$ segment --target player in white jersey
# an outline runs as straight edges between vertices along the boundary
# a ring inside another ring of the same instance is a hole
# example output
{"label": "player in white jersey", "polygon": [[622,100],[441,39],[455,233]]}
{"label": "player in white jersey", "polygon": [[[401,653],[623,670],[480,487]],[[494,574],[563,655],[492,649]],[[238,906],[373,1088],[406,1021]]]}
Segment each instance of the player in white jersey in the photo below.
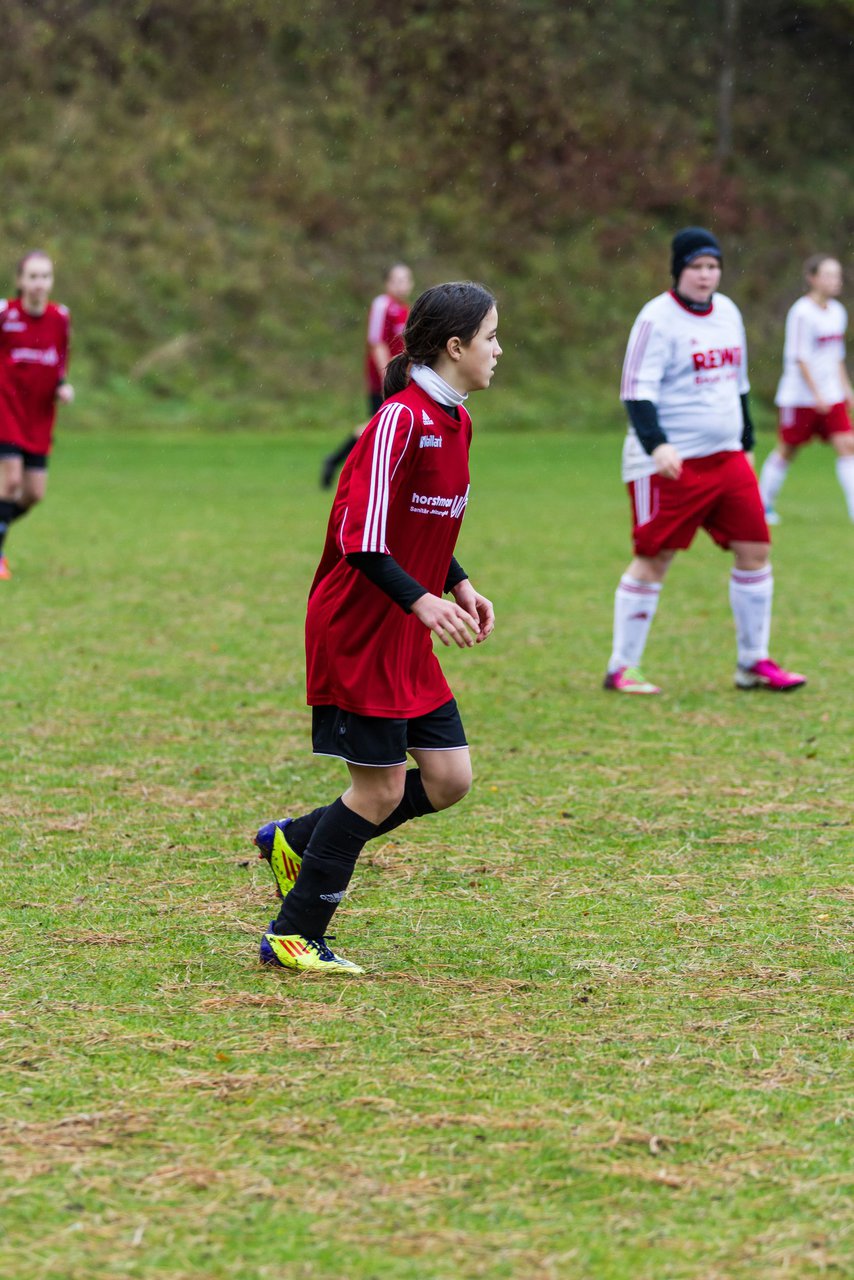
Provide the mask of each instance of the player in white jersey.
{"label": "player in white jersey", "polygon": [[804,677],[784,670],[768,657],[773,581],[769,558],[769,536],[752,462],[753,429],[749,414],[745,332],[740,312],[730,299],[716,292],[721,277],[721,249],[711,231],[692,226],[677,233],[671,246],[674,288],[645,304],[633,326],[624,362],[621,395],[631,421],[623,452],[623,474],[632,502],[634,557],[620,581],[615,598],[613,648],[604,688],[630,694],[654,694],[661,691],[640,672],[640,664],[666,572],[677,550],[688,549],[699,527],[735,556],[729,589],[737,640],[736,685],[740,688],[793,689],[805,683]]}
{"label": "player in white jersey", "polygon": [[774,504],[799,448],[815,436],[832,445],[836,455],[836,473],[844,494],[850,519],[854,520],[854,436],[849,412],[854,406],[854,394],[845,364],[846,308],[837,300],[842,288],[842,268],[837,260],[821,254],[809,258],[803,268],[808,291],[791,307],[786,320],[783,374],[774,397],[779,410],[779,441],[762,468],[760,485],[768,523],[780,522]]}

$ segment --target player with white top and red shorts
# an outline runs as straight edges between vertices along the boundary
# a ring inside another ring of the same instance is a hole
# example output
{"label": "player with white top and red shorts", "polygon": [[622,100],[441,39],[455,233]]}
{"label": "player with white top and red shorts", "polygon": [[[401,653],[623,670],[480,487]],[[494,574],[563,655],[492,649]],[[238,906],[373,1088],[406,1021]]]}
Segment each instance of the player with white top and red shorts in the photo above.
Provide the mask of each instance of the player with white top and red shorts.
{"label": "player with white top and red shorts", "polygon": [[843,285],[842,268],[836,259],[818,253],[803,264],[807,291],[791,308],[786,319],[783,373],[774,399],[779,411],[779,443],[763,464],[759,483],[769,524],[780,522],[774,506],[790,465],[801,447],[815,437],[831,444],[836,454],[836,473],[846,501],[849,517],[854,521],[854,437],[849,411],[854,407],[854,393],[845,364],[846,308],[837,300]]}
{"label": "player with white top and red shorts", "polygon": [[68,359],[70,319],[68,309],[50,301],[54,267],[47,253],[32,250],[19,261],[16,275],[17,297],[0,302],[0,579],[10,579],[11,573],[3,549],[9,526],[44,498],[46,490],[48,458],[51,451],[57,402],[70,403],[75,393],[66,379]]}
{"label": "player with white top and red shorts", "polygon": [[659,694],[660,689],[645,678],[639,667],[666,573],[676,551],[688,549],[698,529],[703,527],[718,545],[734,554],[729,593],[737,639],[736,685],[743,689],[791,690],[805,683],[803,676],[784,670],[768,657],[774,576],[769,561],[770,539],[751,459],[753,429],[749,414],[746,339],[741,313],[730,299],[716,292],[721,276],[722,251],[716,238],[704,228],[688,227],[677,233],[672,242],[672,289],[647,302],[633,325],[624,362],[621,393],[630,421],[621,467],[632,503],[634,556],[618,586],[615,598],[613,647],[604,688],[630,694]]}
{"label": "player with white top and red shorts", "polygon": [[[409,311],[409,301],[413,288],[413,277],[410,268],[402,263],[396,263],[387,272],[384,292],[373,299],[369,313],[366,337],[365,372],[369,419],[377,413],[383,401],[383,377],[389,361],[403,350],[403,334]],[[349,455],[367,424],[363,424],[348,435],[340,447],[325,458],[322,465],[320,482],[322,488],[330,488],[337,470]]]}
{"label": "player with white top and red shorts", "polygon": [[[269,861],[284,904],[261,941],[261,961],[299,970],[362,972],[331,950],[325,941],[328,925],[346,890],[364,843],[413,819],[451,806],[467,794],[471,781],[470,757],[459,711],[432,648],[433,633],[444,643],[467,647],[485,640],[495,627],[492,604],[475,590],[453,554],[469,494],[470,418],[464,404],[469,392],[489,387],[499,355],[496,301],[481,285],[453,282],[430,289],[415,302],[404,333],[404,352],[391,361],[385,374],[385,400],[344,465],[333,504],[323,555],[310,592],[306,625],[307,689],[315,754],[339,757],[348,765],[350,786],[339,799],[310,813],[265,824],[254,838],[262,856]],[[417,766],[406,770],[407,754]]]}

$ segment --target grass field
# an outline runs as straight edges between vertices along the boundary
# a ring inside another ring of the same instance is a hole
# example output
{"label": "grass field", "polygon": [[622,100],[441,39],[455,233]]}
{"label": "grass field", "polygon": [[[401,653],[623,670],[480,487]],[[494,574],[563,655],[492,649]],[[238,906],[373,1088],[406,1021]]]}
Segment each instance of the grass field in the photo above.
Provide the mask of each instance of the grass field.
{"label": "grass field", "polygon": [[773,653],[811,678],[806,690],[787,698],[735,693],[726,558],[703,542],[671,572],[645,665],[666,690],[661,700],[621,700],[600,691],[615,582],[628,557],[626,501],[618,481],[619,437],[486,434],[475,442],[473,497],[458,550],[476,585],[495,599],[500,625],[487,647],[443,657],[474,746],[476,786],[465,804],[367,847],[335,931],[341,951],[370,970],[362,980],[299,979],[257,966],[258,934],[275,909],[268,870],[247,841],[261,821],[329,799],[343,783],[339,765],[310,758],[302,681],[303,602],[321,544],[328,502],[315,488],[320,436],[82,435],[67,431],[55,461],[48,504],[13,531],[8,548],[16,578],[3,587],[2,1072],[0,1273],[21,1280],[730,1280],[790,1280],[851,1274],[850,989],[851,734],[852,532],[827,452],[808,451],[789,478],[776,544],[777,600]]}

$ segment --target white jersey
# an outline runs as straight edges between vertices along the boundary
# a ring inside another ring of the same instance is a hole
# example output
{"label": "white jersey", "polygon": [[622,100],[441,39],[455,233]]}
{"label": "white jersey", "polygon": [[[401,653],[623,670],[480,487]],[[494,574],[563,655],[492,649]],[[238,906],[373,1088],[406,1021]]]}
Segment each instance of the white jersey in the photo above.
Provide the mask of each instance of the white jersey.
{"label": "white jersey", "polygon": [[783,372],[774,401],[780,407],[813,407],[816,399],[809,387],[798,365],[799,360],[806,364],[823,400],[830,406],[846,400],[840,367],[845,359],[846,308],[838,301],[831,298],[824,308],[806,294],[795,302],[788,312],[785,330]]}
{"label": "white jersey", "polygon": [[[740,311],[726,295],[714,294],[710,312],[701,315],[688,310],[670,291],[650,300],[639,313],[630,335],[622,373],[621,400],[648,400],[657,406],[659,423],[668,440],[683,458],[704,457],[718,452],[742,450],[743,424],[740,396],[748,391],[746,335]],[[622,471],[624,481],[631,481],[655,474],[655,466],[630,425],[623,450]]]}

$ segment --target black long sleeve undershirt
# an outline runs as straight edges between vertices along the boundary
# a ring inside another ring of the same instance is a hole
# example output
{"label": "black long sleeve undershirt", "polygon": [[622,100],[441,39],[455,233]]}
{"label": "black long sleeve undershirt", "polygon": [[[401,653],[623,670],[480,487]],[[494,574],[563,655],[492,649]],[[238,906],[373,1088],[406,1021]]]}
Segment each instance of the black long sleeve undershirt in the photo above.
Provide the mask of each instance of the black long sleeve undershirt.
{"label": "black long sleeve undershirt", "polygon": [[[659,423],[657,408],[650,400],[626,400],[624,403],[632,426],[643,449],[650,455],[659,445],[669,442]],[[754,446],[755,433],[750,413],[748,396],[745,392],[740,397],[742,413],[742,446],[745,452],[750,452]]]}
{"label": "black long sleeve undershirt", "polygon": [[[405,612],[410,612],[413,604],[428,590],[403,569],[391,555],[377,552],[357,552],[346,555],[347,561],[361,572]],[[444,588],[445,593],[450,591],[468,576],[457,560],[452,557]]]}

